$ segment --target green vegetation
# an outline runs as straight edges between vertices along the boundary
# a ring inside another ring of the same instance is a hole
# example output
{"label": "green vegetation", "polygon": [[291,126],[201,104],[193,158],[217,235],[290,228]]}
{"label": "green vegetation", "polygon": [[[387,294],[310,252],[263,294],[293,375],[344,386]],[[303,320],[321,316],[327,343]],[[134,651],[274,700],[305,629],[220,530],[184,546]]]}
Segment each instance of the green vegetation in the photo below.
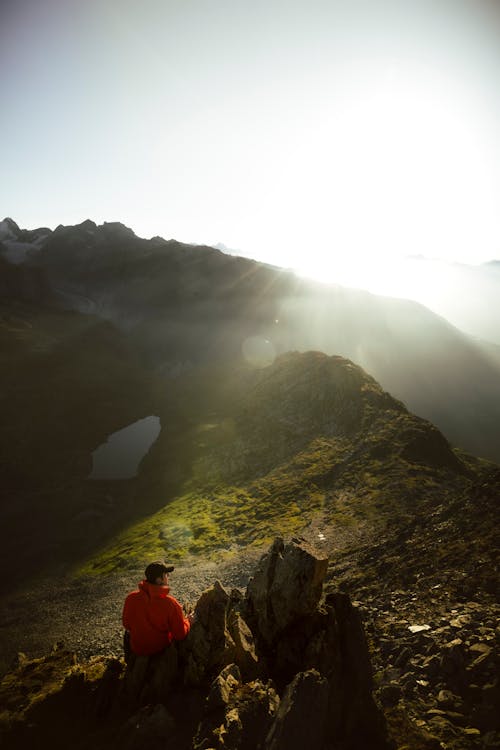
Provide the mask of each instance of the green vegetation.
{"label": "green vegetation", "polygon": [[[256,371],[242,364],[193,370],[191,374],[171,380],[160,376],[139,357],[139,345],[132,335],[126,338],[111,324],[74,313],[33,310],[20,304],[3,307],[0,329],[5,364],[2,376],[3,410],[9,430],[2,431],[3,487],[15,491],[17,503],[9,506],[1,552],[6,561],[16,548],[27,550],[25,565],[29,571],[38,549],[50,549],[49,559],[72,561],[81,573],[100,575],[119,567],[134,566],[145,557],[164,556],[177,560],[198,556],[211,559],[234,554],[240,546],[265,546],[277,535],[299,534],[317,520],[341,530],[367,525],[379,531],[411,516],[420,505],[439,504],[440,497],[462,492],[477,468],[453,450],[432,425],[409,414],[401,403],[386,394],[372,378],[347,360],[315,352],[283,354],[271,367]],[[91,451],[113,431],[151,412],[161,416],[161,435],[142,463],[138,478],[121,482],[87,482]],[[99,519],[91,525],[77,520],[89,512]]]}
{"label": "green vegetation", "polygon": [[188,493],[177,498],[155,514],[135,524],[120,534],[114,542],[107,546],[80,569],[80,573],[105,573],[117,567],[133,567],[148,557],[167,557],[176,560],[192,555],[210,558],[233,554],[238,545],[263,546],[269,544],[277,533],[290,534],[298,533],[314,515],[324,508],[325,494],[314,487],[306,489],[305,483],[300,484],[285,475],[281,481],[275,475],[267,481],[261,480],[250,488],[228,487],[212,492],[207,496],[196,493]]}
{"label": "green vegetation", "polygon": [[[396,412],[398,425],[394,427],[394,412],[386,415],[387,424],[379,419],[372,430],[342,437],[319,437],[312,440],[288,460],[277,459],[275,467],[267,473],[252,479],[251,463],[246,465],[248,480],[231,483],[214,483],[213,477],[230,476],[229,466],[234,466],[235,477],[241,477],[243,464],[231,461],[232,445],[249,456],[241,432],[248,428],[248,422],[241,431],[237,419],[224,444],[217,429],[203,430],[205,438],[202,454],[193,462],[191,479],[185,484],[185,490],[157,512],[131,525],[78,569],[80,574],[100,575],[118,568],[135,567],[145,559],[157,556],[175,560],[186,560],[192,556],[215,559],[237,553],[239,547],[268,545],[276,535],[298,535],[318,518],[326,526],[335,527],[337,531],[368,527],[381,532],[412,517],[419,508],[433,506],[468,482],[463,476],[452,472],[448,466],[433,466],[411,462],[400,456],[423,424],[410,415]],[[390,447],[384,446],[385,460],[371,457],[376,443],[374,429],[383,443],[391,435]],[[277,437],[264,432],[260,436],[260,450],[271,452],[272,448],[266,441]],[[204,478],[202,466],[211,466]]]}

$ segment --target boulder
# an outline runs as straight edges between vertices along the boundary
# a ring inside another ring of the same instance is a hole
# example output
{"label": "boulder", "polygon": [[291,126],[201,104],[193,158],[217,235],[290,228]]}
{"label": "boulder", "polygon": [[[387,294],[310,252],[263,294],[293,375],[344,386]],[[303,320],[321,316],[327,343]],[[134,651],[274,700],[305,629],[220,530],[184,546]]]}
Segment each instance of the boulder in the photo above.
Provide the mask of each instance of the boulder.
{"label": "boulder", "polygon": [[196,606],[196,619],[191,628],[188,639],[181,646],[184,664],[184,681],[186,685],[199,685],[211,678],[225,663],[224,654],[235,647],[227,627],[226,618],[230,596],[218,580],[211,588],[203,592]]}
{"label": "boulder", "polygon": [[253,635],[249,627],[243,618],[240,612],[234,610],[230,610],[227,619],[227,625],[232,641],[232,645],[229,650],[232,654],[232,659],[238,666],[244,679],[249,681],[262,675],[263,669],[263,665],[259,663]]}
{"label": "boulder", "polygon": [[328,727],[329,737],[332,742],[343,741],[349,747],[369,747],[374,750],[388,747],[386,724],[383,715],[375,704],[372,693],[373,687],[371,664],[365,633],[359,610],[353,606],[348,595],[343,593],[335,593],[327,596],[325,604],[330,613],[330,620],[335,619],[335,628],[331,627],[324,648],[327,653],[335,652],[337,656],[336,661],[330,656],[330,670],[320,672],[328,677],[330,688],[329,723]]}
{"label": "boulder", "polygon": [[239,668],[234,663],[224,668],[212,683],[207,699],[207,706],[209,710],[213,709],[224,708],[229,704],[231,695],[241,682],[241,674]]}
{"label": "boulder", "polygon": [[262,674],[262,669],[256,652],[253,634],[244,619],[240,610],[242,594],[235,589],[230,595],[217,580],[212,587],[203,593],[196,607],[197,618],[193,624],[188,638],[180,646],[184,668],[184,681],[186,685],[201,685],[208,682],[222,669],[229,664],[234,663],[238,666],[244,679],[251,680]]}
{"label": "boulder", "polygon": [[249,582],[246,593],[247,610],[251,619],[255,625],[255,632],[267,646],[272,645],[286,628],[301,618],[314,613],[321,597],[323,583],[327,570],[328,558],[322,554],[318,555],[304,540],[293,540],[286,545],[282,538],[277,538],[268,553],[261,558],[254,576]]}

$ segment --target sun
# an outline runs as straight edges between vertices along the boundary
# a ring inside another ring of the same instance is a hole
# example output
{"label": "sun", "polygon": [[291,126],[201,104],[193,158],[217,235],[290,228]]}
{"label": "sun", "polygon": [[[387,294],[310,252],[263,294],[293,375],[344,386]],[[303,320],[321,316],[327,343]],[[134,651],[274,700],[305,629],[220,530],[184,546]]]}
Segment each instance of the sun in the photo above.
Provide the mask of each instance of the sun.
{"label": "sun", "polygon": [[[295,265],[302,274],[322,280],[369,288],[380,293],[397,294],[401,291],[399,271],[402,257],[423,254],[429,257],[470,257],[471,252],[494,235],[493,222],[497,222],[490,165],[482,148],[478,122],[471,114],[473,109],[461,93],[422,77],[389,75],[374,85],[337,97],[323,116],[323,121],[308,149],[309,164],[306,181],[312,187],[302,204],[302,220],[309,245],[305,252],[297,252]],[[412,286],[412,279],[406,279],[405,294]],[[416,274],[414,284],[422,283]]]}

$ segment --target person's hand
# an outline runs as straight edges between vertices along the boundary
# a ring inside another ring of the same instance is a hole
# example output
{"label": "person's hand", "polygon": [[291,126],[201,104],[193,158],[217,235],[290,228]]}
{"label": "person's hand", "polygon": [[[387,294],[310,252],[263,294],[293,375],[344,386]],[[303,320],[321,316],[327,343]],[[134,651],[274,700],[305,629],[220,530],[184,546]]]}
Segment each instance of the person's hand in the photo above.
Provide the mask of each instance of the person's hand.
{"label": "person's hand", "polygon": [[194,612],[190,612],[187,617],[188,620],[190,624],[193,624],[196,620],[196,613]]}

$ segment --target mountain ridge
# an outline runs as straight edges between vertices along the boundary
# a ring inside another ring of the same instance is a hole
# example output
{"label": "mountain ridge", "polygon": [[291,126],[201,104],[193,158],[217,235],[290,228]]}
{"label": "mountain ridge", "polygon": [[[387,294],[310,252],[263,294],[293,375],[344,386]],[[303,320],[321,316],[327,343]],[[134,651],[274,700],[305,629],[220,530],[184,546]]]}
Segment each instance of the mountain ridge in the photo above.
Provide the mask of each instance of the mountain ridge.
{"label": "mountain ridge", "polygon": [[174,371],[180,366],[197,367],[213,360],[230,364],[241,355],[242,344],[253,336],[269,342],[274,355],[290,350],[319,350],[348,357],[373,374],[387,389],[417,413],[435,423],[456,444],[474,453],[500,462],[500,355],[490,346],[468,337],[418,303],[382,297],[337,286],[326,286],[299,278],[292,273],[246,259],[226,255],[215,248],[184,245],[175,241],[142,240],[118,222],[99,226],[87,220],[76,227],[66,227],[53,231],[41,249],[20,265],[3,265],[3,295],[7,298],[54,305],[109,319],[125,332],[148,366],[158,371]]}
{"label": "mountain ridge", "polygon": [[[142,463],[137,479],[121,482],[63,484],[58,509],[56,487],[46,488],[41,511],[52,519],[44,525],[36,514],[33,541],[52,542],[53,549],[35,548],[26,568],[31,576],[24,581],[19,534],[14,534],[17,578],[5,604],[0,626],[8,652],[1,655],[4,664],[13,658],[12,649],[44,654],[48,638],[60,633],[69,646],[92,660],[78,667],[67,654],[62,677],[63,694],[72,683],[73,665],[85,684],[104,690],[106,664],[121,673],[115,660],[120,648],[119,607],[128,586],[140,576],[146,559],[167,557],[176,564],[177,592],[190,599],[207,578],[225,575],[241,586],[256,555],[279,533],[288,537],[302,535],[330,556],[326,590],[349,592],[362,609],[372,643],[378,693],[402,750],[406,736],[414,737],[413,750],[430,750],[440,740],[457,750],[480,747],[481,731],[495,738],[494,687],[489,683],[495,663],[489,644],[497,581],[499,467],[452,448],[436,427],[411,413],[353,361],[319,352],[289,352],[262,368],[243,362],[193,369],[169,382],[171,390],[161,405],[162,433]],[[92,383],[93,366],[99,356],[114,378],[124,367],[132,381],[128,386],[121,374],[122,400],[103,394],[121,420],[126,405],[131,411],[148,408],[137,399],[138,390],[164,389],[165,381],[156,382],[129,350],[130,341],[124,333],[119,347],[113,323],[70,312],[73,335],[67,340],[68,325],[62,327],[63,350],[48,340],[49,353],[55,352],[56,373],[68,376],[68,361],[73,364],[73,386],[103,387],[100,377]],[[18,681],[14,695],[32,695],[31,670],[50,686],[55,656],[32,662],[21,657],[18,671],[4,679]],[[102,514],[76,526],[51,539],[46,532],[83,506]],[[82,391],[83,421],[92,430],[99,429],[91,396]],[[12,320],[9,336],[26,337],[39,347],[39,333]],[[452,639],[457,621],[467,623],[468,645],[462,648]],[[429,629],[428,637],[412,638],[411,627]],[[28,523],[27,506],[21,509],[23,527]],[[464,730],[452,727],[453,715]],[[443,701],[454,709],[443,713]],[[477,666],[477,648],[484,657]],[[64,469],[75,470],[67,459]]]}

